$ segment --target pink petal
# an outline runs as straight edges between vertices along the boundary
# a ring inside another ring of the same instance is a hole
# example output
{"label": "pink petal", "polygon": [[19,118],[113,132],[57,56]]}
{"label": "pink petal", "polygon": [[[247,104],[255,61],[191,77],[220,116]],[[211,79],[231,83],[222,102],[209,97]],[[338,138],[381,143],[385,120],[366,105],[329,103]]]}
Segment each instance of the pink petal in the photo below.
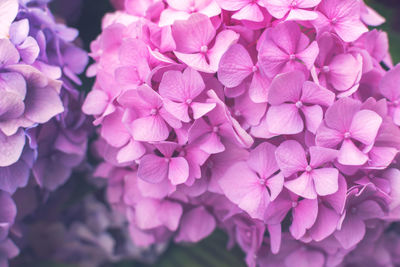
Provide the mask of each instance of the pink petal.
{"label": "pink petal", "polygon": [[382,123],[382,118],[378,114],[373,111],[369,110],[362,110],[357,112],[354,117],[350,127],[349,132],[351,133],[351,137],[365,144],[365,145],[369,145],[374,142],[377,135],[379,129]]}
{"label": "pink petal", "polygon": [[279,0],[270,0],[268,1],[263,1],[265,2],[265,6],[270,14],[274,17],[278,19],[282,19],[290,10],[289,8],[291,1],[289,0],[283,0],[285,1]]}
{"label": "pink petal", "polygon": [[343,139],[343,134],[336,130],[329,128],[328,128],[323,122],[318,129],[316,133],[316,137],[315,141],[318,146],[333,148],[337,146]]}
{"label": "pink petal", "polygon": [[162,225],[162,223],[158,215],[159,215],[160,205],[159,200],[151,199],[143,199],[136,204],[135,209],[136,216],[135,217],[136,221],[136,225],[141,229],[151,229]]}
{"label": "pink petal", "polygon": [[301,101],[305,103],[321,105],[330,107],[334,102],[335,98],[335,94],[332,92],[312,82],[308,81],[306,81],[303,85],[301,100]]}
{"label": "pink petal", "polygon": [[309,20],[313,20],[317,18],[318,16],[318,14],[316,12],[307,10],[297,9],[292,9],[286,19],[287,20],[305,20],[303,21]]}
{"label": "pink petal", "polygon": [[338,151],[333,149],[326,148],[324,147],[313,146],[309,148],[310,156],[310,165],[314,168],[319,167],[325,164],[331,162],[332,164],[335,159],[336,159],[338,155]]}
{"label": "pink petal", "polygon": [[215,43],[213,47],[209,50],[207,54],[209,58],[210,64],[211,69],[213,73],[218,71],[218,68],[220,61],[222,57],[229,47],[237,42],[240,36],[239,34],[231,30],[222,30],[216,37]]}
{"label": "pink petal", "polygon": [[277,163],[285,177],[288,177],[297,172],[305,170],[308,165],[303,147],[297,141],[289,140],[282,143],[276,150],[275,154]]}
{"label": "pink petal", "polygon": [[270,84],[270,80],[259,71],[255,71],[257,72],[254,72],[252,80],[249,89],[249,95],[251,100],[255,103],[263,103],[267,102],[268,98]]}
{"label": "pink petal", "polygon": [[293,219],[292,223],[290,227],[290,231],[292,235],[295,239],[299,239],[305,234],[307,229],[311,228],[315,221],[317,217],[318,211],[318,200],[313,200],[305,199],[298,202],[298,206],[293,209]]}
{"label": "pink petal", "polygon": [[215,29],[210,20],[207,16],[199,13],[195,13],[190,16],[188,20],[181,20],[175,21],[172,27],[172,34],[177,45],[177,51],[184,53],[191,53],[200,52],[202,46],[207,46],[215,36]]}
{"label": "pink petal", "polygon": [[180,242],[184,241],[185,242],[198,242],[206,237],[211,234],[214,230],[216,226],[216,222],[214,218],[211,214],[207,212],[203,206],[200,206],[184,214],[181,220],[181,226],[179,231],[176,237],[175,236],[175,241]]}
{"label": "pink petal", "polygon": [[313,41],[307,48],[299,53],[296,54],[296,57],[302,61],[304,63],[308,70],[310,70],[314,64],[319,52],[319,48],[317,42],[315,41]]}
{"label": "pink petal", "polygon": [[329,76],[329,80],[332,85],[336,90],[341,91],[345,91],[351,88],[355,84],[362,69],[362,62],[356,59],[353,55],[349,54],[341,54],[333,58],[333,59],[329,65],[330,70],[328,74]]}
{"label": "pink petal", "polygon": [[164,225],[171,231],[176,231],[179,225],[180,220],[183,212],[182,206],[179,204],[175,202],[167,201],[162,201],[160,206],[158,210],[158,216],[163,225]]}
{"label": "pink petal", "polygon": [[269,89],[268,102],[272,105],[278,105],[282,104],[286,102],[290,102],[295,103],[300,100],[301,93],[303,84],[305,80],[304,74],[299,71],[295,71],[281,74],[274,78],[271,84]]}
{"label": "pink petal", "polygon": [[368,158],[368,156],[358,149],[351,140],[344,140],[339,152],[338,158],[338,162],[341,164],[346,165],[353,165],[357,166],[358,165],[362,165],[367,162]]}
{"label": "pink petal", "polygon": [[278,106],[272,106],[268,109],[267,114],[267,123],[269,127],[269,132],[277,134],[296,134],[301,132],[304,128],[304,124],[297,107],[293,104],[282,104]]}
{"label": "pink petal", "polygon": [[324,266],[325,260],[325,256],[322,252],[318,250],[304,249],[299,248],[294,251],[287,256],[284,261],[285,262],[285,266],[308,267],[319,267]]}
{"label": "pink petal", "polygon": [[281,192],[283,188],[284,182],[284,177],[282,173],[283,172],[280,172],[274,176],[270,178],[266,181],[266,185],[270,190],[271,195],[270,198],[271,201],[274,201],[278,196]]}
{"label": "pink petal", "polygon": [[162,141],[167,139],[169,134],[168,128],[161,116],[152,116],[144,117],[137,119],[132,123],[132,134],[134,139],[138,141],[145,141],[149,142]]}
{"label": "pink petal", "polygon": [[0,38],[8,38],[9,34],[9,29],[12,23],[16,17],[18,13],[18,2],[17,2],[13,0],[2,0],[0,4],[0,17],[2,18],[2,22],[0,28]]}
{"label": "pink petal", "polygon": [[364,236],[366,231],[366,227],[363,221],[357,217],[355,216],[348,216],[344,221],[342,225],[340,230],[336,231],[334,234],[335,238],[337,239],[344,249],[349,249],[351,248],[361,241]]}
{"label": "pink petal", "polygon": [[221,83],[225,86],[232,88],[237,86],[248,76],[253,72],[253,62],[248,52],[242,45],[238,44],[234,44],[229,48],[221,58],[219,65],[218,72],[218,78]]}
{"label": "pink petal", "polygon": [[270,241],[271,251],[273,254],[277,254],[279,252],[281,244],[281,238],[282,232],[281,225],[280,223],[278,224],[268,224],[267,226],[270,237]]}
{"label": "pink petal", "polygon": [[315,134],[322,121],[323,115],[323,111],[321,107],[317,105],[313,105],[315,106],[303,106],[301,109],[304,115],[306,123],[306,127],[311,133]]}
{"label": "pink petal", "polygon": [[261,22],[264,20],[264,16],[260,9],[260,8],[257,3],[250,3],[232,15],[232,18],[238,20],[245,20],[257,22]]}
{"label": "pink petal", "polygon": [[107,116],[103,120],[101,131],[101,136],[106,140],[109,145],[116,147],[120,147],[126,144],[130,140],[131,136],[127,128],[122,121],[123,116],[123,112],[121,109],[117,109],[115,112]]}
{"label": "pink petal", "polygon": [[250,1],[248,0],[216,0],[216,1],[221,8],[225,10],[232,11],[236,11],[241,9],[247,5],[248,5]]}
{"label": "pink petal", "polygon": [[158,183],[167,178],[168,174],[168,168],[169,168],[168,164],[165,160],[164,158],[161,158],[157,156],[151,154],[149,155],[145,155],[140,161],[137,176],[141,179],[150,183]]}
{"label": "pink petal", "polygon": [[209,154],[215,154],[223,152],[225,149],[225,147],[220,138],[216,133],[213,132],[208,134],[204,138],[200,143],[199,145],[200,149]]}
{"label": "pink petal", "polygon": [[[334,28],[337,34],[346,42],[352,42],[358,39],[363,33],[368,32],[368,28],[363,24],[359,18],[355,18],[351,19],[347,19],[341,22],[334,26]],[[360,3],[356,0],[352,2],[357,2],[358,4]]]}
{"label": "pink petal", "polygon": [[264,219],[264,212],[269,202],[269,197],[266,188],[260,184],[257,175],[252,171],[249,168],[245,162],[238,162],[227,170],[218,182],[223,192],[228,199],[250,214],[253,218]]}
{"label": "pink petal", "polygon": [[314,224],[309,231],[308,231],[313,240],[317,241],[318,242],[323,240],[331,235],[336,229],[337,228],[340,217],[335,211],[329,208],[322,204],[323,205],[319,205],[318,210],[318,215],[316,220]]}
{"label": "pink petal", "polygon": [[178,119],[184,122],[190,122],[191,120],[188,113],[188,107],[187,103],[184,102],[180,103],[174,102],[168,99],[164,99],[164,108],[171,114]]}
{"label": "pink petal", "polygon": [[378,147],[374,146],[369,152],[368,155],[369,157],[368,166],[373,167],[371,168],[382,169],[387,168],[393,161],[395,157],[398,153],[398,151],[396,148],[386,147]]}
{"label": "pink petal", "polygon": [[184,90],[185,88],[184,95],[187,100],[188,98],[193,100],[195,98],[205,89],[205,85],[202,76],[195,70],[190,68],[186,68],[183,73],[182,80],[183,78]]}
{"label": "pink petal", "polygon": [[379,86],[380,92],[388,99],[392,101],[396,101],[396,100],[400,99],[400,65],[397,65],[397,66],[390,70],[391,71],[386,72],[385,76],[381,79]]}
{"label": "pink petal", "polygon": [[125,146],[121,148],[117,155],[117,159],[118,163],[124,163],[133,161],[138,159],[145,154],[146,151],[144,146],[139,142],[135,141],[131,139]]}
{"label": "pink petal", "polygon": [[309,199],[315,199],[317,196],[317,194],[314,187],[313,180],[309,173],[305,172],[299,177],[285,182],[284,186],[291,191],[299,196]]}
{"label": "pink petal", "polygon": [[175,56],[181,61],[190,67],[198,71],[209,73],[217,72],[215,71],[217,70],[214,71],[207,61],[204,54],[200,53],[190,54],[181,53],[176,51],[174,51]]}
{"label": "pink petal", "polygon": [[172,70],[164,73],[161,80],[159,87],[159,92],[162,97],[171,100],[178,102],[183,102],[185,101],[187,96],[188,96],[187,88],[185,88],[185,85],[183,80],[182,73],[179,71]]}
{"label": "pink petal", "polygon": [[338,175],[339,173],[337,169],[333,168],[323,168],[321,169],[314,169],[311,174],[312,177],[314,182],[315,188],[316,191],[318,195],[323,196],[332,194],[338,191]]}
{"label": "pink petal", "polygon": [[15,134],[11,136],[8,136],[4,135],[0,130],[0,167],[5,167],[13,164],[17,162],[19,159],[22,153],[23,149],[25,145],[25,134],[23,130],[19,129]]}
{"label": "pink petal", "polygon": [[346,98],[342,98],[335,102],[332,106],[327,109],[325,116],[325,121],[328,127],[342,132],[348,131],[352,122],[354,116],[359,110],[362,104],[358,101],[347,97]]}
{"label": "pink petal", "polygon": [[259,145],[253,150],[251,152],[248,161],[248,166],[253,170],[258,173],[261,178],[268,178],[279,169],[275,159],[275,155],[276,147],[268,142],[264,142]]}
{"label": "pink petal", "polygon": [[82,111],[86,114],[91,115],[97,115],[102,114],[108,104],[108,96],[103,91],[97,90],[92,90],[88,94],[82,107]]}
{"label": "pink petal", "polygon": [[367,220],[376,218],[380,218],[384,216],[384,211],[383,211],[381,206],[375,201],[371,200],[364,200],[363,202],[358,205],[357,206],[357,216],[363,220]]}
{"label": "pink petal", "polygon": [[169,165],[168,177],[172,184],[175,185],[181,184],[185,182],[188,178],[189,174],[189,167],[188,163],[185,158],[181,157],[176,157],[178,158],[171,158]]}
{"label": "pink petal", "polygon": [[193,118],[196,120],[200,118],[205,115],[216,107],[216,103],[203,103],[193,102],[191,105],[191,106],[193,113]]}
{"label": "pink petal", "polygon": [[268,77],[272,78],[276,75],[281,72],[288,60],[289,55],[287,54],[270,39],[266,39],[261,45],[258,57],[259,59],[259,63],[260,67],[263,71]]}

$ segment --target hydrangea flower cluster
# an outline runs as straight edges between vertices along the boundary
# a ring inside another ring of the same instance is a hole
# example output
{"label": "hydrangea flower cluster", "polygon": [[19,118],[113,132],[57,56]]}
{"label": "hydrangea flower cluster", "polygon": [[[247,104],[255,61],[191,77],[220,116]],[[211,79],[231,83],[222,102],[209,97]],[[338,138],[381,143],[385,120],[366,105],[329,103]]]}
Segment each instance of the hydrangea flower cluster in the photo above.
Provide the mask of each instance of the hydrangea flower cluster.
{"label": "hydrangea flower cluster", "polygon": [[[382,24],[384,19],[360,0],[208,0],[194,1],[127,0],[114,2],[120,10],[104,16],[102,33],[91,45],[91,55],[95,61],[87,73],[96,77],[96,81],[83,106],[84,113],[95,116],[94,124],[99,126],[99,137],[94,150],[103,161],[94,175],[108,179],[107,197],[112,206],[125,215],[133,243],[146,246],[172,239],[178,242],[198,242],[218,227],[230,235],[229,246],[238,245],[245,251],[247,266],[345,266],[349,263],[363,264],[369,256],[376,266],[390,266],[399,260],[397,253],[386,243],[390,238],[388,227],[400,219],[400,173],[397,156],[400,146],[400,66],[393,66],[388,51],[388,39],[384,32],[366,28]],[[370,250],[379,249],[382,253],[371,255]]]}
{"label": "hydrangea flower cluster", "polygon": [[37,0],[2,0],[0,4],[0,62],[1,66],[0,77],[0,210],[0,266],[7,266],[7,259],[18,254],[18,249],[8,237],[9,231],[19,233],[11,228],[16,218],[17,208],[12,196],[18,189],[27,186],[29,177],[33,176],[37,185],[46,190],[53,190],[65,182],[70,175],[73,168],[78,166],[85,158],[89,125],[87,118],[80,110],[84,97],[74,88],[81,83],[78,76],[84,69],[88,60],[87,53],[73,44],[79,32],[57,22],[46,6],[49,1]]}

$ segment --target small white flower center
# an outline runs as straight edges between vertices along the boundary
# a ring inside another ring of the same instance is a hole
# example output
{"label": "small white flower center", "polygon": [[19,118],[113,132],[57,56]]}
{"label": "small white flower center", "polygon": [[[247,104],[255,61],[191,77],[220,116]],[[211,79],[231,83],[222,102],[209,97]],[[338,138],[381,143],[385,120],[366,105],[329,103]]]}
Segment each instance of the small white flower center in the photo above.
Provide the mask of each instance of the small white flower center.
{"label": "small white flower center", "polygon": [[170,158],[166,158],[164,159],[166,163],[168,163],[172,160]]}
{"label": "small white flower center", "polygon": [[297,108],[302,108],[303,107],[303,103],[301,101],[297,101],[296,104],[295,104]]}
{"label": "small white flower center", "polygon": [[292,203],[292,207],[295,208],[298,206],[298,202],[294,201]]}
{"label": "small white flower center", "polygon": [[215,134],[216,133],[219,131],[219,127],[218,126],[214,126],[212,130]]}
{"label": "small white flower center", "polygon": [[190,105],[191,104],[193,100],[189,98],[189,99],[186,100],[186,104]]}
{"label": "small white flower center", "polygon": [[351,133],[347,131],[348,132],[345,132],[343,136],[344,136],[345,139],[349,139],[351,137]]}
{"label": "small white flower center", "polygon": [[322,72],[326,73],[330,71],[330,67],[328,66],[323,66],[322,71]]}
{"label": "small white flower center", "polygon": [[252,69],[253,72],[257,72],[258,71],[258,67],[257,66],[253,66]]}
{"label": "small white flower center", "polygon": [[154,108],[150,110],[150,115],[156,115],[157,113],[157,109]]}
{"label": "small white flower center", "polygon": [[305,168],[306,172],[311,172],[312,171],[312,167],[309,165]]}
{"label": "small white flower center", "polygon": [[201,46],[200,50],[202,53],[206,53],[208,51],[208,47],[206,45],[202,45],[204,46]]}
{"label": "small white flower center", "polygon": [[290,60],[292,61],[296,59],[296,55],[294,54],[290,54],[289,57]]}

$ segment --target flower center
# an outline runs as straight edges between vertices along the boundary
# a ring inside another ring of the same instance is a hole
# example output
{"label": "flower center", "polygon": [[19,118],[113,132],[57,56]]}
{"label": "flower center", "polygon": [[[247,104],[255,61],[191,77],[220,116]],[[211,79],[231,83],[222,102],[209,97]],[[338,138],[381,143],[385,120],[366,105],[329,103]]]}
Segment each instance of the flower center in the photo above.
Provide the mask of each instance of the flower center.
{"label": "flower center", "polygon": [[189,99],[186,100],[186,104],[190,105],[191,104],[193,100],[189,98]]}
{"label": "flower center", "polygon": [[257,66],[253,66],[252,69],[253,72],[257,72],[258,71],[258,67]]}
{"label": "flower center", "polygon": [[241,116],[241,111],[237,110],[235,110],[234,115],[238,117]]}
{"label": "flower center", "polygon": [[302,108],[303,107],[303,103],[301,101],[297,101],[296,104],[295,104],[297,108]]}
{"label": "flower center", "polygon": [[200,50],[202,53],[206,53],[208,51],[208,47],[206,45],[202,45],[204,46],[201,46]]}
{"label": "flower center", "polygon": [[398,106],[400,102],[398,101],[400,100],[396,100],[392,102],[394,106]]}
{"label": "flower center", "polygon": [[312,168],[309,164],[305,169],[306,172],[311,172],[312,170]]}
{"label": "flower center", "polygon": [[322,72],[326,73],[330,71],[330,67],[328,66],[323,66],[322,71]]}
{"label": "flower center", "polygon": [[156,115],[157,113],[157,109],[154,108],[150,110],[150,115]]}
{"label": "flower center", "polygon": [[351,137],[351,133],[347,131],[348,132],[345,132],[343,136],[344,136],[345,139],[349,139]]}
{"label": "flower center", "polygon": [[219,127],[218,126],[214,126],[212,130],[215,134],[216,133],[219,131]]}
{"label": "flower center", "polygon": [[289,57],[290,60],[292,61],[296,59],[296,55],[294,54],[290,54]]}
{"label": "flower center", "polygon": [[335,17],[331,19],[331,23],[334,24],[336,24],[338,20],[339,19]]}
{"label": "flower center", "polygon": [[166,163],[168,163],[172,160],[170,158],[166,158],[164,159]]}
{"label": "flower center", "polygon": [[296,208],[298,206],[298,202],[297,201],[293,201],[292,204],[292,208]]}

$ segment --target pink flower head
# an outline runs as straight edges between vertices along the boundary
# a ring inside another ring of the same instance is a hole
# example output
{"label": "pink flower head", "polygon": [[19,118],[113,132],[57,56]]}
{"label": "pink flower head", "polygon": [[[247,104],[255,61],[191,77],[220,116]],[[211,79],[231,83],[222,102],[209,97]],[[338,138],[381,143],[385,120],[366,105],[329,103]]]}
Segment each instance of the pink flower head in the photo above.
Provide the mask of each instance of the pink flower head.
{"label": "pink flower head", "polygon": [[[231,30],[224,30],[216,35],[216,30],[208,17],[197,13],[192,15],[186,20],[176,20],[172,26],[172,34],[177,46],[177,47],[174,53],[179,60],[196,70],[208,73],[213,73],[217,72],[219,62],[222,56],[229,47],[231,45],[237,42],[239,35]],[[209,46],[214,39],[215,38],[214,46]]]}
{"label": "pink flower head", "polygon": [[[271,133],[280,134],[296,134],[302,132],[305,125],[310,132],[315,133],[323,118],[323,110],[321,106],[328,106],[332,104],[334,100],[334,94],[331,92],[309,81],[306,81],[303,73],[299,71],[295,71],[278,75],[272,82],[269,91],[268,101],[271,105],[267,112],[266,120]],[[302,121],[304,116],[305,122]]]}
{"label": "pink flower head", "polygon": [[261,9],[263,5],[263,0],[241,0],[237,1],[233,0],[216,0],[220,7],[225,10],[229,11],[233,11],[232,18],[238,20],[245,20],[255,22],[262,22],[264,19],[263,11],[262,13]]}
{"label": "pink flower head", "polygon": [[322,1],[320,0],[264,0],[264,4],[268,11],[271,15],[278,19],[291,20],[305,20],[303,21],[311,20],[315,20],[319,15],[311,9],[315,7]]}
{"label": "pink flower head", "polygon": [[[283,186],[283,176],[279,171],[275,158],[275,146],[274,146],[266,142],[261,144],[251,152],[247,162],[241,162],[237,163],[228,169],[223,177],[219,181],[220,186],[227,198],[244,210],[252,217],[262,220],[264,219],[264,213],[270,201],[273,201],[281,191]],[[246,176],[246,180],[242,178]]]}
{"label": "pink flower head", "polygon": [[334,0],[330,1],[323,1],[319,4],[317,8],[318,14],[318,18],[312,22],[316,29],[319,34],[320,34],[326,31],[331,31],[337,33],[342,40],[346,42],[351,42],[356,40],[364,33],[368,31],[367,27],[364,25],[360,19],[361,1],[355,0]]}
{"label": "pink flower head", "polygon": [[294,174],[298,177],[285,181],[285,187],[299,196],[310,199],[315,199],[318,195],[323,196],[335,193],[338,189],[338,169],[324,166],[328,163],[332,163],[336,158],[338,154],[338,151],[331,149],[321,147],[313,146],[309,148],[310,159],[308,161],[304,150],[298,142],[293,140],[283,142],[277,149],[276,154],[277,162],[284,176],[288,178]]}
{"label": "pink flower head", "polygon": [[196,102],[195,99],[201,94],[205,87],[205,85],[201,76],[195,69],[187,68],[183,73],[176,71],[171,71],[165,72],[161,81],[159,88],[160,95],[164,98],[164,105],[166,110],[177,118],[184,122],[189,122],[193,119],[198,119],[213,109],[217,105],[214,103],[206,103]]}
{"label": "pink flower head", "polygon": [[379,129],[382,123],[382,119],[376,112],[365,109],[361,109],[361,103],[355,100],[348,98],[342,98],[337,101],[327,110],[324,121],[318,129],[316,135],[316,144],[320,146],[331,148],[335,148],[340,145],[338,158],[338,162],[344,165],[361,165],[368,161],[368,156],[365,154],[372,148]]}
{"label": "pink flower head", "polygon": [[267,29],[265,33],[265,38],[259,46],[259,66],[266,75],[271,78],[280,73],[298,69],[303,70],[306,72],[312,67],[318,54],[319,50],[317,42],[315,41],[310,42],[309,38],[305,34],[301,32],[299,25],[290,21],[278,24],[276,27]]}
{"label": "pink flower head", "polygon": [[160,16],[159,26],[164,26],[171,25],[177,20],[185,20],[189,18],[191,14],[196,13],[200,13],[205,15],[211,18],[220,14],[221,10],[215,0],[204,0],[196,1],[192,0],[188,1],[172,0],[167,0],[168,8],[163,10]]}

